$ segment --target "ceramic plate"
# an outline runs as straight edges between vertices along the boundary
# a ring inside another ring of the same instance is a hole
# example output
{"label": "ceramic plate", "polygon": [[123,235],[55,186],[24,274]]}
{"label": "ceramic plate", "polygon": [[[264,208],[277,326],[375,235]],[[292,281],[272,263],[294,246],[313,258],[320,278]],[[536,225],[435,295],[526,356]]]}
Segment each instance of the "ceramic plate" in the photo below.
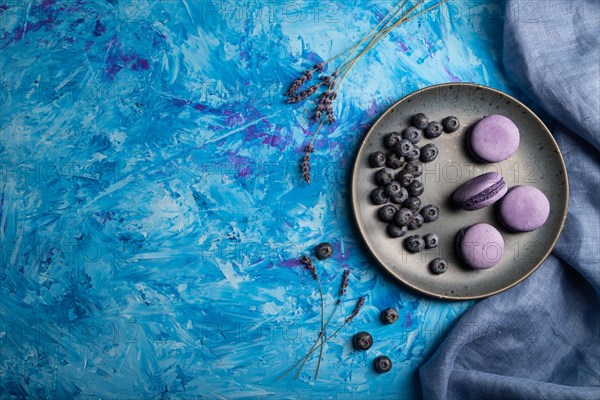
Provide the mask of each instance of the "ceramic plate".
{"label": "ceramic plate", "polygon": [[[352,198],[354,215],[360,232],[369,250],[382,267],[404,284],[420,292],[437,298],[461,300],[486,297],[507,289],[529,276],[547,257],[556,243],[565,221],[568,201],[568,181],[564,163],[556,142],[541,120],[523,104],[506,94],[484,86],[469,84],[442,84],[420,90],[403,98],[385,111],[373,125],[363,140],[355,162],[352,180]],[[391,239],[386,232],[386,224],[377,219],[378,206],[372,204],[370,194],[376,187],[374,176],[377,170],[369,167],[368,158],[371,153],[378,150],[384,151],[383,138],[388,132],[401,131],[409,125],[411,117],[421,111],[431,119],[441,121],[445,116],[453,115],[459,118],[462,127],[456,132],[433,139],[423,139],[418,146],[433,142],[439,148],[439,156],[435,161],[425,164],[421,178],[426,190],[421,197],[422,205],[434,204],[440,207],[440,218],[401,238]],[[452,194],[463,183],[476,176],[489,171],[501,172],[509,188],[515,185],[532,185],[544,192],[549,199],[551,210],[548,221],[536,231],[525,233],[513,233],[503,228],[496,215],[496,206],[474,211],[465,211],[454,206],[451,201]],[[469,129],[483,117],[491,114],[501,114],[511,119],[521,131],[521,141],[518,150],[512,157],[500,163],[488,164],[478,163],[467,151],[466,139]],[[463,265],[457,257],[455,249],[455,237],[459,230],[476,222],[486,222],[498,228],[505,240],[505,253],[499,264],[488,270],[473,270]],[[412,234],[424,235],[431,232],[438,234],[441,242],[438,248],[415,254],[408,253],[403,247],[403,239]],[[427,265],[437,256],[449,260],[449,270],[441,275],[433,275]]]}

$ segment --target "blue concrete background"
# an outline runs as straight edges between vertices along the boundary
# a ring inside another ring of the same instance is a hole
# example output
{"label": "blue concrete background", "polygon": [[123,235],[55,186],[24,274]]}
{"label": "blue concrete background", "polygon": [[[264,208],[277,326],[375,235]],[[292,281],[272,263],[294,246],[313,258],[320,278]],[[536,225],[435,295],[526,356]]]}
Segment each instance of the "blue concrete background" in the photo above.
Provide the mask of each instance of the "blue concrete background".
{"label": "blue concrete background", "polygon": [[[434,13],[402,25],[357,64],[333,105],[340,122],[325,128],[315,144],[312,186],[304,185],[297,166],[314,127],[309,121],[311,103],[288,105],[281,96],[293,79],[317,60],[326,59],[355,43],[388,11],[392,1],[217,1],[174,0],[18,1],[2,0],[0,37],[2,82],[0,162],[2,167],[0,209],[0,397],[48,399],[345,398],[420,398],[416,371],[471,302],[444,303],[409,292],[378,269],[363,246],[349,216],[349,172],[362,135],[379,113],[403,96],[427,85],[452,81],[469,81],[488,85],[513,94],[501,70],[502,2],[454,1]],[[366,306],[356,320],[326,347],[319,380],[312,380],[317,358],[310,359],[299,379],[274,379],[307,352],[319,331],[320,305],[316,284],[296,260],[321,240],[334,243],[336,256],[317,265],[324,287],[327,312],[333,309],[343,268],[351,269],[349,291],[332,327],[342,322],[360,296],[367,296]],[[377,343],[367,355],[351,350],[350,337],[359,330],[370,330]],[[370,368],[373,357],[386,353],[394,362],[393,372],[380,376]],[[379,310],[392,306],[400,310],[399,324],[381,326]],[[514,10],[530,18],[531,9]]]}

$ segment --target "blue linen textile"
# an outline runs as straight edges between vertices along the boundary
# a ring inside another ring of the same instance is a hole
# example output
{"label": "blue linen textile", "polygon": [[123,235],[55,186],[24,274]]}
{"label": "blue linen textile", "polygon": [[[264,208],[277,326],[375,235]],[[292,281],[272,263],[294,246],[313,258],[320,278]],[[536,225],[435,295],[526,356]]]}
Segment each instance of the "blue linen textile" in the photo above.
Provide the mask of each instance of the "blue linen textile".
{"label": "blue linen textile", "polygon": [[531,277],[508,291],[480,302],[461,318],[442,345],[420,371],[424,399],[533,399],[600,399],[600,298],[600,254],[598,250],[600,211],[600,180],[599,57],[600,1],[561,2],[549,0],[532,3],[536,12],[529,21],[517,12],[519,1],[507,1],[504,40],[504,63],[509,76],[556,120],[554,134],[564,156],[570,180],[570,195],[568,216],[564,230],[552,255]]}

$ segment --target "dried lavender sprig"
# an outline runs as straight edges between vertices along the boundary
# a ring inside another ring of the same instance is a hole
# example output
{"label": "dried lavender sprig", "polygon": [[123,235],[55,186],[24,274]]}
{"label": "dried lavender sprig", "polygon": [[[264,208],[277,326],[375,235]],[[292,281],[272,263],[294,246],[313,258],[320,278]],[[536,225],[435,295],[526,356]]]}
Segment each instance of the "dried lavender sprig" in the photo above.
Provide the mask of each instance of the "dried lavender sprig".
{"label": "dried lavender sprig", "polygon": [[318,279],[318,275],[316,269],[313,262],[311,258],[305,255],[301,255],[303,256],[299,259],[312,274],[315,279]]}
{"label": "dried lavender sprig", "polygon": [[[325,331],[324,314],[324,302],[323,295],[322,286],[315,267],[313,262],[311,258],[305,255],[303,255],[300,260],[306,267],[306,268],[310,270],[318,284],[319,291],[320,295],[321,311],[321,329],[320,338],[323,345],[323,336]],[[318,366],[320,366],[322,355],[322,351],[323,347],[322,347],[319,355],[319,359]],[[318,367],[316,377],[318,376]],[[297,372],[300,373],[301,369]]]}
{"label": "dried lavender sprig", "polygon": [[310,70],[305,71],[299,78],[292,82],[288,90],[283,94],[288,97],[292,97],[296,95],[296,93],[302,86],[305,82],[310,81],[313,77],[313,72],[321,72],[326,64],[324,63],[318,63]]}
{"label": "dried lavender sprig", "polygon": [[317,106],[317,108],[314,116],[314,120],[316,121],[320,120],[323,115],[323,111],[325,111],[325,114],[330,124],[333,117],[334,119],[333,109],[331,106],[333,100],[337,97],[336,93],[331,90],[334,86],[336,82],[332,81],[328,84],[328,88],[326,92],[321,93]]}
{"label": "dried lavender sprig", "polygon": [[345,269],[343,273],[342,279],[342,283],[340,287],[340,294],[339,292],[340,299],[337,301],[339,302],[346,292],[349,282],[349,275],[350,271],[347,269]]}
{"label": "dried lavender sprig", "polygon": [[314,150],[312,143],[309,143],[309,145],[307,145],[301,166],[304,180],[308,183],[306,184],[311,184],[312,179],[311,181],[310,160],[311,154]]}
{"label": "dried lavender sprig", "polygon": [[302,75],[301,77],[293,81],[289,88],[285,93],[286,96],[291,97],[295,95],[298,89],[299,90],[306,81],[307,79],[306,75]]}
{"label": "dried lavender sprig", "polygon": [[[397,20],[393,24],[393,25],[386,28],[386,26],[400,10],[405,5],[403,4],[383,26],[382,30],[372,37],[371,40],[363,50],[351,60],[347,59],[337,71],[341,71],[341,78],[331,95],[327,92],[327,97],[331,96],[334,100],[337,96],[337,93],[343,82],[352,68],[363,55],[383,39],[390,32],[399,25],[417,17],[447,2],[447,0],[443,0],[412,16],[407,16],[426,0],[420,0]],[[335,121],[335,116],[331,110],[325,113],[326,120],[331,124]],[[312,141],[316,138],[318,131],[315,131]]]}
{"label": "dried lavender sprig", "polygon": [[[342,298],[346,291],[349,281],[349,270],[345,269],[343,273],[341,286],[340,287],[339,297],[336,303],[336,305],[332,313],[328,319],[323,330],[320,334],[322,347],[321,345],[315,376],[315,380],[317,380],[322,358],[322,354],[324,346],[323,347],[324,342],[324,338],[326,334],[326,330],[332,318],[335,314],[338,308],[341,303]],[[318,342],[318,339],[315,343],[315,346]]]}
{"label": "dried lavender sprig", "polygon": [[[327,329],[333,317],[342,303],[342,298],[346,293],[346,289],[348,286],[350,271],[351,270],[345,269],[342,278],[342,283],[340,286],[340,294],[335,304],[335,307],[327,320],[325,324],[325,328],[319,333],[319,336],[313,345],[313,347],[309,350],[312,351],[316,348],[320,338],[322,344],[323,344]],[[321,365],[321,358],[323,347],[323,345],[319,351],[319,361],[317,364],[317,371],[315,374],[315,381],[319,376],[319,368]],[[297,379],[304,366],[308,360],[308,358],[306,358],[298,370],[296,374]]]}
{"label": "dried lavender sprig", "polygon": [[361,297],[357,303],[357,304],[351,315],[346,318],[346,323],[348,323],[350,322],[357,316],[365,302],[365,297]]}
{"label": "dried lavender sprig", "polygon": [[[334,77],[341,73],[340,81],[335,84],[334,99],[343,82],[352,68],[361,57],[387,35],[392,30],[399,25],[417,17],[422,14],[445,3],[448,0],[443,0],[428,8],[412,16],[408,17],[409,14],[425,1],[423,0],[419,1],[390,26],[386,27],[406,4],[405,0],[396,11],[392,14],[392,12],[400,3],[393,7],[388,14],[359,44],[353,47],[350,56],[363,43],[370,39],[369,43],[365,47],[360,53],[352,58],[348,57],[344,63],[331,75]],[[323,117],[322,112],[315,115],[316,119],[322,118],[319,125],[315,131],[311,139],[310,144],[314,142],[322,124],[326,119],[330,124],[336,120],[332,110],[328,114],[327,111]],[[387,19],[378,33],[372,36],[370,35]],[[323,100],[323,104],[330,104],[330,99]],[[308,165],[310,160],[306,161]],[[386,18],[391,14],[389,19]]]}
{"label": "dried lavender sprig", "polygon": [[309,97],[316,92],[320,84],[318,84],[310,87],[301,92],[296,94],[293,96],[289,96],[287,100],[288,103],[297,103],[304,100]]}
{"label": "dried lavender sprig", "polygon": [[[310,351],[314,350],[317,346],[320,339],[323,343],[324,338],[326,334],[326,330],[330,323],[333,317],[336,313],[341,303],[342,298],[346,292],[349,282],[349,270],[345,268],[342,278],[342,284],[341,282],[339,297],[336,303],[335,307],[333,311],[328,318],[325,324],[324,329],[320,332],[319,336],[315,341]],[[296,379],[298,377],[307,361],[308,361],[308,358],[305,358],[296,375]],[[320,362],[317,367],[317,372],[315,376],[315,381],[318,377],[318,371],[320,364]],[[320,349],[323,349],[322,345]]]}
{"label": "dried lavender sprig", "polygon": [[[351,319],[349,320],[350,317],[346,318],[345,322],[336,329],[336,331],[328,337],[324,339],[324,341],[316,346],[310,351],[294,365],[290,368],[276,380],[280,380],[283,378],[293,370],[301,363],[306,361],[314,352],[317,348],[322,347],[330,340],[334,338],[347,324],[351,322],[356,315]],[[361,308],[365,301],[365,297],[361,297],[359,301],[360,304],[362,299]],[[295,376],[298,377],[299,373]],[[357,312],[360,311],[360,307]],[[317,342],[318,343],[318,339]]]}

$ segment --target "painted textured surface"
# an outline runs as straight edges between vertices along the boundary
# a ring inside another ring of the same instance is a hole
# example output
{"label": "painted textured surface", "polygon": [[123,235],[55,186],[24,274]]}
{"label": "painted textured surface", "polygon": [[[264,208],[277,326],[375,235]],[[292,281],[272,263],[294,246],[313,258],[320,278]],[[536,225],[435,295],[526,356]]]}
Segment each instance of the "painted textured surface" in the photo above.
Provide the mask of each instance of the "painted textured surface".
{"label": "painted textured surface", "polygon": [[[511,93],[500,68],[501,6],[480,1],[454,2],[440,12],[411,22],[397,30],[359,63],[344,85],[334,107],[340,122],[324,130],[316,144],[312,186],[304,185],[297,164],[311,132],[306,105],[288,106],[280,96],[295,77],[315,61],[331,57],[366,34],[391,4],[381,1],[293,1],[285,3],[246,1],[35,1],[2,1],[1,49],[2,91],[0,160],[2,164],[0,227],[2,251],[0,278],[0,393],[2,398],[252,398],[261,396],[279,398],[415,398],[420,392],[415,371],[471,302],[445,303],[410,293],[378,269],[363,246],[349,216],[349,171],[361,136],[377,115],[399,98],[423,86],[450,81],[468,81],[486,84]],[[315,284],[295,260],[324,239],[335,244],[336,256],[318,265],[329,310],[335,301],[343,265],[352,270],[344,313],[349,313],[360,295],[368,296],[366,307],[349,328],[327,346],[319,381],[311,382],[317,360],[311,359],[300,379],[274,379],[307,351],[319,330],[319,300]],[[370,330],[377,343],[367,356],[352,351],[349,339],[357,330]],[[369,365],[376,354],[388,354],[396,364],[390,374],[378,376]],[[391,305],[400,309],[400,323],[385,328],[378,320],[379,311]]]}

